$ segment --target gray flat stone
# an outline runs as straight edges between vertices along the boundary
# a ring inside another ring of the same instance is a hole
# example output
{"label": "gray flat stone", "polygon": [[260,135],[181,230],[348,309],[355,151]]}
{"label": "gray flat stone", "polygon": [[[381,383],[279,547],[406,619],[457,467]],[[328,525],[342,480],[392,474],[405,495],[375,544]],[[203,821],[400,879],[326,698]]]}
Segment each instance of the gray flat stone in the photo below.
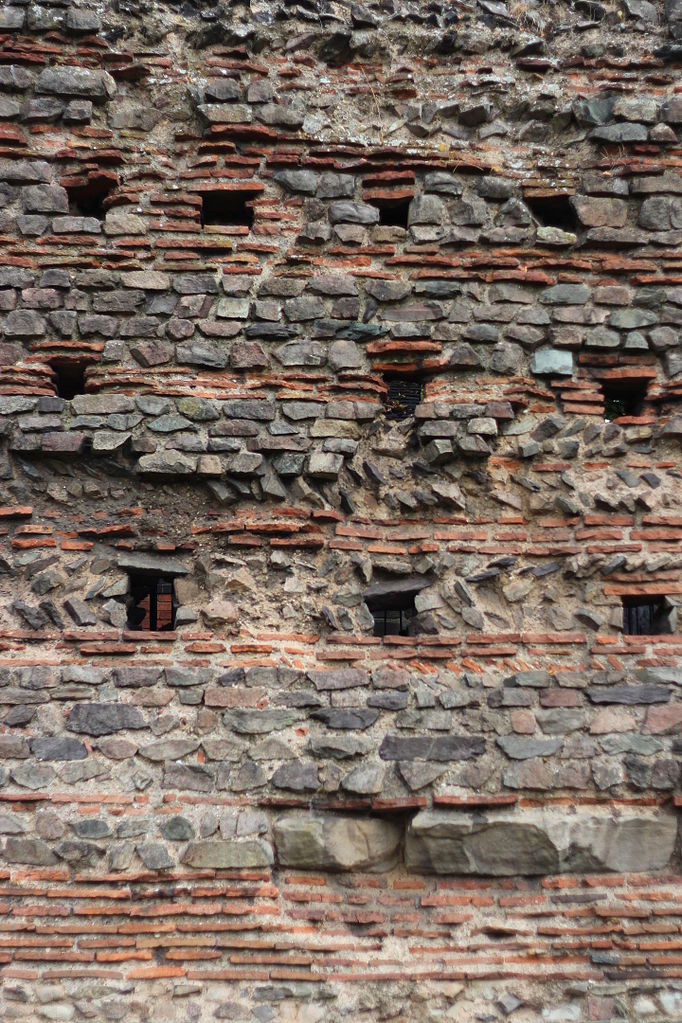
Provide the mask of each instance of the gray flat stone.
{"label": "gray flat stone", "polygon": [[362,731],[372,726],[379,719],[379,711],[371,708],[355,707],[330,707],[315,711],[309,716],[326,723],[329,728],[343,730],[355,730]]}
{"label": "gray flat stone", "polygon": [[67,728],[72,731],[97,736],[106,735],[129,729],[141,729],[149,727],[140,711],[136,708],[126,704],[116,703],[101,704],[89,703],[81,703],[74,706],[67,716]]}
{"label": "gray flat stone", "polygon": [[33,739],[29,743],[31,752],[36,759],[42,761],[65,761],[82,760],[87,758],[87,749],[83,743],[71,737],[46,737]]}
{"label": "gray flat stone", "polygon": [[160,740],[140,747],[139,752],[141,756],[153,761],[178,760],[196,751],[200,744],[198,739],[187,738]]}
{"label": "gray flat stone", "polygon": [[279,767],[272,776],[271,783],[277,788],[301,792],[316,792],[320,785],[317,765],[299,760],[295,760]]}
{"label": "gray flat stone", "polygon": [[13,813],[0,813],[0,835],[16,835],[23,834],[26,829],[19,819],[17,814]]}
{"label": "gray flat stone", "polygon": [[162,555],[131,552],[117,555],[117,564],[119,568],[128,571],[152,572],[168,576],[183,575],[188,574],[188,567],[179,559]]}
{"label": "gray flat stone", "polygon": [[562,743],[560,739],[549,740],[523,736],[508,735],[498,738],[497,743],[511,759],[520,760],[541,756],[549,756],[557,752],[561,747]]}
{"label": "gray flat stone", "polygon": [[267,867],[273,864],[272,847],[267,842],[260,840],[232,841],[206,841],[192,841],[182,857],[182,862],[189,866],[202,869],[242,869]]}
{"label": "gray flat stone", "polygon": [[530,367],[531,372],[537,375],[553,375],[570,376],[573,372],[573,356],[571,352],[550,348],[543,348],[535,352],[531,360]]}
{"label": "gray flat stone", "polygon": [[302,717],[301,713],[294,710],[284,709],[273,709],[255,710],[240,709],[227,712],[223,715],[223,721],[227,727],[240,734],[265,734],[284,729],[300,721]]}
{"label": "gray flat stone", "polygon": [[481,737],[447,735],[449,736],[408,736],[386,735],[383,740],[379,749],[379,756],[385,760],[420,760],[442,762],[472,759],[482,755],[485,751],[486,741]]}
{"label": "gray flat stone", "polygon": [[145,866],[151,870],[161,870],[171,868],[175,866],[175,862],[169,854],[168,850],[164,844],[159,842],[149,842],[136,845],[136,851]]}
{"label": "gray flat stone", "polygon": [[638,685],[592,686],[586,690],[588,697],[593,704],[616,704],[633,705],[667,703],[670,699],[670,691],[667,687],[650,684]]}
{"label": "gray flat stone", "polygon": [[81,97],[98,101],[102,101],[112,98],[116,92],[116,84],[111,75],[104,71],[98,70],[89,70],[79,67],[61,66],[44,69],[40,74],[36,83],[36,92],[41,93],[55,94],[60,96]]}
{"label": "gray flat stone", "polygon": [[332,202],[329,208],[329,219],[332,224],[347,223],[367,225],[379,223],[379,209],[369,204],[347,201]]}
{"label": "gray flat stone", "polygon": [[174,815],[166,819],[160,827],[161,834],[166,840],[173,841],[189,841],[195,837],[195,829],[191,822],[186,818],[178,815]]}
{"label": "gray flat stone", "polygon": [[318,179],[317,175],[311,171],[303,170],[286,170],[274,174],[273,180],[288,191],[296,193],[301,193],[311,195],[315,193],[317,187]]}
{"label": "gray flat stone", "polygon": [[58,863],[57,858],[46,843],[38,839],[26,838],[21,838],[10,836],[6,841],[3,856],[6,862],[42,866],[49,866]]}
{"label": "gray flat stone", "polygon": [[140,665],[123,665],[114,669],[112,673],[112,681],[117,688],[132,688],[137,689],[151,687],[158,683],[161,677],[161,668],[147,667]]}
{"label": "gray flat stone", "polygon": [[213,790],[215,781],[213,768],[200,765],[166,761],[164,767],[162,782],[162,789],[186,790],[200,792],[209,792]]}
{"label": "gray flat stone", "polygon": [[329,671],[313,671],[307,672],[307,676],[313,683],[318,691],[335,690],[343,690],[358,687],[368,686],[370,682],[369,672],[365,670],[348,668]]}

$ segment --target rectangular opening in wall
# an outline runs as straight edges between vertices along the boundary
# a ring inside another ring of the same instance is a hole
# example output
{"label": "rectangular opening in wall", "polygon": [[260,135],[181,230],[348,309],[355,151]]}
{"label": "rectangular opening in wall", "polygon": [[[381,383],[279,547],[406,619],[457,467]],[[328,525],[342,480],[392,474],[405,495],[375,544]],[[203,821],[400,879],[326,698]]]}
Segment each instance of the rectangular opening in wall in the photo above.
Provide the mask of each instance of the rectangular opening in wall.
{"label": "rectangular opening in wall", "polygon": [[408,217],[410,202],[410,198],[399,198],[395,199],[385,198],[380,199],[372,199],[371,204],[379,210],[379,224],[383,226],[394,226],[407,229],[408,223]]}
{"label": "rectangular opening in wall", "polygon": [[540,226],[553,227],[572,233],[576,233],[580,226],[578,219],[571,203],[569,193],[556,193],[547,192],[534,194],[525,193],[524,201]]}
{"label": "rectangular opening in wall", "polygon": [[601,380],[601,385],[604,402],[604,419],[609,422],[622,417],[635,417],[642,414],[646,398],[648,381],[644,379],[630,378],[607,379]]}
{"label": "rectangular opening in wall", "polygon": [[656,635],[667,634],[673,631],[674,625],[674,614],[676,609],[665,596],[656,597],[623,597],[623,632],[627,635]]}
{"label": "rectangular opening in wall", "polygon": [[409,634],[409,624],[416,614],[413,602],[411,607],[399,608],[387,608],[371,611],[374,619],[373,635],[381,637],[394,635],[405,636]]}
{"label": "rectangular opening in wall", "polygon": [[65,184],[69,202],[69,210],[71,214],[86,217],[93,217],[100,220],[104,219],[108,205],[107,201],[118,185],[117,175],[105,174],[98,174],[90,175],[85,179],[73,179]]}
{"label": "rectangular opening in wall", "polygon": [[202,192],[201,221],[201,226],[247,227],[250,231],[254,219],[253,200],[260,194],[259,190],[246,189],[240,190],[217,189]]}
{"label": "rectangular opening in wall", "polygon": [[134,631],[172,631],[175,625],[176,601],[172,576],[165,576],[149,572],[136,572],[129,575],[128,616],[127,628]]}
{"label": "rectangular opening in wall", "polygon": [[57,396],[69,400],[80,394],[85,393],[85,378],[88,361],[80,358],[65,357],[52,359],[50,365],[54,375],[54,384]]}
{"label": "rectangular opening in wall", "polygon": [[429,585],[429,580],[423,576],[416,575],[403,578],[396,578],[377,582],[367,589],[364,595],[366,604],[374,620],[373,634],[377,636],[410,635],[415,634],[417,622],[417,611],[415,605],[415,597]]}
{"label": "rectangular opening in wall", "polygon": [[411,374],[395,374],[387,373],[382,377],[387,389],[384,400],[385,414],[388,419],[403,419],[415,416],[416,407],[422,402],[424,390],[424,381],[422,377]]}

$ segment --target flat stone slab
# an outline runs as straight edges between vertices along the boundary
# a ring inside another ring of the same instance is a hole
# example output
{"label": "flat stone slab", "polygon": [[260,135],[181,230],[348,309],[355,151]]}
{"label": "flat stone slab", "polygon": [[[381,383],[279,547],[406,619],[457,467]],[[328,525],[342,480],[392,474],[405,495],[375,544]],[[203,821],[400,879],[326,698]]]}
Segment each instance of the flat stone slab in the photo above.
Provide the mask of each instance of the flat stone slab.
{"label": "flat stone slab", "polygon": [[185,564],[179,559],[167,556],[142,553],[126,553],[118,556],[117,563],[119,568],[128,571],[153,572],[170,575],[185,575],[189,572]]}
{"label": "flat stone slab", "polygon": [[236,841],[207,841],[191,842],[181,859],[183,863],[197,868],[218,869],[238,869],[270,866],[273,862],[272,851],[268,843],[258,840]]}
{"label": "flat stone slab", "polygon": [[481,737],[449,735],[445,736],[408,736],[386,735],[383,740],[379,749],[379,756],[384,760],[418,760],[444,762],[471,759],[482,755],[485,751],[485,740]]}
{"label": "flat stone slab", "polygon": [[665,703],[670,700],[670,691],[667,687],[650,684],[636,685],[623,684],[609,687],[593,686],[587,688],[587,695],[591,702],[597,704],[614,704],[631,705]]}
{"label": "flat stone slab", "polygon": [[116,94],[116,84],[114,80],[107,72],[99,70],[90,70],[72,66],[45,68],[39,75],[36,85],[36,92],[72,97],[84,97],[96,101],[109,99]]}
{"label": "flat stone slab", "polygon": [[66,725],[69,730],[98,737],[130,729],[143,729],[149,727],[139,709],[128,704],[112,703],[95,704],[91,703],[80,703],[75,705],[67,715]]}
{"label": "flat stone slab", "polygon": [[306,676],[312,681],[317,690],[339,690],[365,686],[369,684],[369,673],[361,669],[346,668],[332,671],[309,671]]}

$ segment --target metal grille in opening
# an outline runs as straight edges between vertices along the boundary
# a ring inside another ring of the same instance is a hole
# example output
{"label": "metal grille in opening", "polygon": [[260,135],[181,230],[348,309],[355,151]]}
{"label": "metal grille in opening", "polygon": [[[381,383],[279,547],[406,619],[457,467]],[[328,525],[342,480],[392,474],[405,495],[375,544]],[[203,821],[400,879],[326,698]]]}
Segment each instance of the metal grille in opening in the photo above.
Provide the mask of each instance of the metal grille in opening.
{"label": "metal grille in opening", "polygon": [[131,580],[131,598],[128,615],[128,628],[140,631],[171,631],[175,626],[175,603],[173,583],[172,579],[154,576],[133,576]]}
{"label": "metal grille in opening", "polygon": [[409,376],[385,375],[384,381],[388,389],[385,401],[386,417],[394,419],[401,419],[414,416],[416,407],[421,402],[423,395],[423,380]]}
{"label": "metal grille in opening", "polygon": [[408,628],[410,619],[414,618],[416,613],[414,607],[399,609],[392,608],[373,611],[374,625],[373,635],[377,636],[398,635],[404,636],[408,634]]}
{"label": "metal grille in opening", "polygon": [[664,627],[666,622],[665,606],[662,600],[649,599],[633,601],[625,599],[623,603],[623,630],[626,635],[656,635],[666,631]]}

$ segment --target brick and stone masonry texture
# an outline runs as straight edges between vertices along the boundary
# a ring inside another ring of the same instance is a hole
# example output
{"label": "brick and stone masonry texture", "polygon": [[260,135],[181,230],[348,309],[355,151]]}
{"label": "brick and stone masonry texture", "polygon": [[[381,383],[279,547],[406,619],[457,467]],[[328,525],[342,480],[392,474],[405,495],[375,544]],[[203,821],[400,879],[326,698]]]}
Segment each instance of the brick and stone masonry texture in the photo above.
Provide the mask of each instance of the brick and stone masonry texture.
{"label": "brick and stone masonry texture", "polygon": [[682,919],[679,824],[682,715],[682,0],[440,0],[189,2],[4,0],[0,13],[0,1015],[6,1021],[190,1023],[585,1023],[682,1020]]}

